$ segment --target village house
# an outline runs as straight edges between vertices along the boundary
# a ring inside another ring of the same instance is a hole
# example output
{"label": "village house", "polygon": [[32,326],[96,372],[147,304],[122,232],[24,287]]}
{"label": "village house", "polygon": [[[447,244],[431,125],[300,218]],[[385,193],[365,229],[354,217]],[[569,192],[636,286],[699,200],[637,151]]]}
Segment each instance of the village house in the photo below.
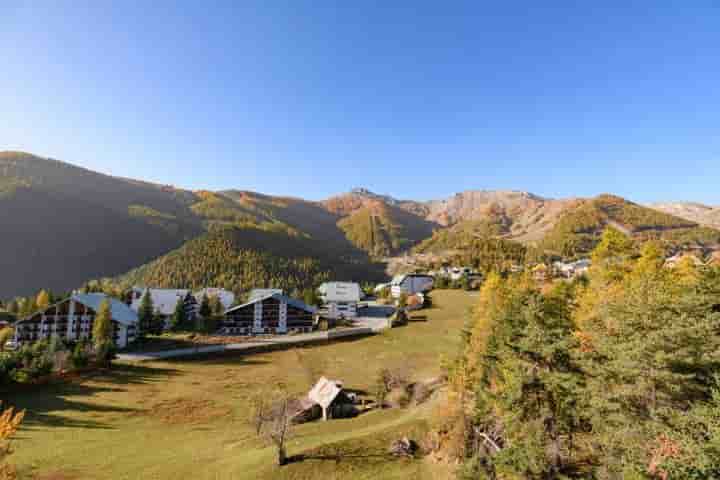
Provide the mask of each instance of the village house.
{"label": "village house", "polygon": [[391,294],[394,298],[399,298],[402,294],[411,295],[418,293],[424,293],[433,289],[434,279],[432,276],[425,274],[405,274],[395,276],[390,284]]}
{"label": "village house", "polygon": [[193,320],[197,313],[199,307],[198,302],[190,290],[184,289],[160,289],[137,287],[132,288],[130,295],[130,301],[129,306],[133,311],[138,312],[144,295],[149,291],[155,313],[162,317],[167,328],[168,322],[176,308],[178,301],[183,301],[185,313],[189,320]]}
{"label": "village house", "polygon": [[235,295],[233,292],[220,288],[214,288],[208,287],[193,293],[196,302],[199,306],[202,301],[203,296],[207,296],[209,298],[214,297],[218,298],[221,303],[225,309],[232,307],[235,302]]}
{"label": "village house", "polygon": [[668,268],[674,268],[684,261],[690,261],[694,266],[699,267],[704,265],[704,262],[695,254],[688,252],[683,251],[676,254],[666,259],[664,265]]}
{"label": "village house", "polygon": [[558,275],[567,278],[574,278],[587,273],[591,264],[590,259],[581,259],[573,262],[565,262],[557,261],[553,263],[554,272]]}
{"label": "village house", "polygon": [[120,301],[101,293],[91,293],[87,294],[74,294],[70,297],[30,316],[17,322],[15,330],[15,344],[31,343],[39,340],[48,339],[54,336],[69,342],[92,338],[93,322],[102,302],[108,300],[110,307],[113,330],[113,337],[116,347],[122,348],[135,340],[137,336],[137,314],[126,305]]}
{"label": "village house", "polygon": [[359,284],[347,282],[326,282],[321,285],[318,290],[323,301],[323,307],[321,311],[322,316],[331,319],[352,319],[356,317],[358,304],[361,298],[361,289]]}
{"label": "village house", "polygon": [[322,417],[324,421],[330,418],[342,418],[354,416],[356,412],[353,399],[343,390],[342,382],[330,380],[322,376],[309,392],[307,397],[311,404],[319,405],[322,411]]}
{"label": "village house", "polygon": [[261,334],[284,334],[290,332],[311,332],[313,328],[316,310],[302,302],[279,293],[272,293],[267,295],[254,298],[244,304],[231,308],[225,312],[225,316],[219,327],[219,333],[244,335]]}

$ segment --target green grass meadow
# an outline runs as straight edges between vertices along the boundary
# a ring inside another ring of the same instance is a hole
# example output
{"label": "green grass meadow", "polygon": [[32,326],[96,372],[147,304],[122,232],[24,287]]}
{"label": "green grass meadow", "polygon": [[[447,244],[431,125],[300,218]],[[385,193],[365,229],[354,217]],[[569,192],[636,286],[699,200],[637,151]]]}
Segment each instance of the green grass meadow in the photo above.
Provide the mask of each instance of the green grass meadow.
{"label": "green grass meadow", "polygon": [[406,367],[416,381],[440,375],[440,358],[455,353],[460,338],[458,334],[476,297],[463,291],[434,291],[434,308],[414,313],[418,320],[375,336],[313,347],[244,355],[228,355],[136,364],[118,363],[110,371],[91,374],[69,381],[1,393],[4,402],[27,410],[26,419],[14,442],[16,452],[11,458],[22,477],[47,480],[94,479],[252,479],[257,478],[302,479],[347,479],[440,478],[442,469],[424,460],[397,459],[386,454],[390,442],[404,435],[419,439],[427,430],[432,403],[411,408],[371,411],[355,418],[309,423],[295,427],[287,452],[298,459],[285,467],[274,466],[274,450],[263,439],[257,438],[248,423],[250,398],[256,390],[282,385],[294,393],[304,394],[320,375],[342,380],[348,388],[369,391],[379,368]]}

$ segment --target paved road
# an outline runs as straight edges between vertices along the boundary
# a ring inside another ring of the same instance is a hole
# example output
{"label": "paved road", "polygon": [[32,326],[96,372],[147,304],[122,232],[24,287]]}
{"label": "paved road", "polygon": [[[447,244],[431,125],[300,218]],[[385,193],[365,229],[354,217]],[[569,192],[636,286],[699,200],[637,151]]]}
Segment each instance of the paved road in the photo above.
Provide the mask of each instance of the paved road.
{"label": "paved road", "polygon": [[123,353],[117,355],[118,359],[129,361],[143,361],[163,359],[184,356],[231,351],[251,351],[276,349],[291,345],[331,341],[343,337],[369,335],[379,332],[388,327],[388,316],[394,312],[394,308],[375,304],[371,302],[369,306],[359,310],[360,316],[355,319],[352,328],[333,330],[325,332],[321,331],[294,335],[283,335],[260,337],[247,342],[223,345],[209,345],[171,350],[153,352],[133,353]]}

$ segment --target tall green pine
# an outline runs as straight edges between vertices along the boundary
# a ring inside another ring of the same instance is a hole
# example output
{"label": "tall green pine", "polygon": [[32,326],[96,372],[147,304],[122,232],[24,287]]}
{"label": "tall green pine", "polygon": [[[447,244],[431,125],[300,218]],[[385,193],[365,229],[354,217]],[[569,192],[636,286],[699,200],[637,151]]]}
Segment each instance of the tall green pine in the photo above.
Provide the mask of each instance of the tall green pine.
{"label": "tall green pine", "polygon": [[148,289],[146,291],[141,300],[138,312],[138,320],[141,334],[144,335],[148,333],[152,333],[152,326],[154,315],[154,307],[152,298]]}
{"label": "tall green pine", "polygon": [[170,319],[169,325],[169,329],[173,331],[177,331],[187,327],[187,322],[188,318],[186,313],[184,300],[183,298],[179,298],[176,304],[175,309]]}

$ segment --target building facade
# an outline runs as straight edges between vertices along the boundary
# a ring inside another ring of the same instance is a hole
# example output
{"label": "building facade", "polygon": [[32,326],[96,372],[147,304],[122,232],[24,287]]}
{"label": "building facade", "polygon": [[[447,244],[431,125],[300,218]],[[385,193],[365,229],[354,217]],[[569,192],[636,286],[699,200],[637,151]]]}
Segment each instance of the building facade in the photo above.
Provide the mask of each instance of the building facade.
{"label": "building facade", "polygon": [[89,294],[76,294],[66,299],[17,322],[15,328],[15,344],[31,343],[40,340],[49,339],[54,336],[66,342],[73,342],[83,340],[92,340],[92,332],[94,320],[102,302],[106,300],[110,303],[113,338],[116,347],[122,348],[131,343],[137,338],[137,314],[130,309],[127,305],[102,293],[93,293]]}
{"label": "building facade", "polygon": [[262,297],[258,297],[244,304],[232,308],[226,311],[224,319],[221,323],[219,333],[235,335],[275,334],[283,334],[291,332],[311,332],[314,324],[315,309],[299,301],[281,294],[276,293]]}
{"label": "building facade", "polygon": [[318,289],[320,295],[323,301],[323,306],[320,313],[323,316],[330,319],[351,319],[356,317],[358,304],[361,298],[361,289],[358,283],[344,282],[325,282]]}

